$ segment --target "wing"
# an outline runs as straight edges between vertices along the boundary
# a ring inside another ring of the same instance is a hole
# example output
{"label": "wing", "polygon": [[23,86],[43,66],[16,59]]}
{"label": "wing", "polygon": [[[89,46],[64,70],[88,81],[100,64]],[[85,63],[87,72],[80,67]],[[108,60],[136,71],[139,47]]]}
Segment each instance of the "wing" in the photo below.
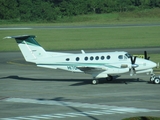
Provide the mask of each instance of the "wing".
{"label": "wing", "polygon": [[87,67],[83,66],[84,67],[80,66],[78,67],[76,67],[85,73],[87,74],[91,74],[93,77],[97,78],[108,77],[108,76],[107,72],[108,68],[103,66],[98,66],[92,67],[94,66],[90,67],[86,66]]}
{"label": "wing", "polygon": [[108,75],[117,75],[121,73],[125,73],[129,71],[129,69],[128,68],[124,68],[118,67],[116,64],[115,66],[111,65],[107,64],[109,65],[104,65],[90,66],[77,66],[77,68],[85,73],[90,74],[94,77],[99,78],[108,77]]}
{"label": "wing", "polygon": [[102,67],[99,66],[97,67],[92,67],[84,66],[78,66],[76,67],[85,73],[89,73],[102,72],[107,70],[107,68],[105,67],[100,66]]}
{"label": "wing", "polygon": [[93,72],[99,72],[97,73],[107,71],[111,69],[119,69],[120,68],[118,63],[118,65],[114,64],[114,65],[109,64],[97,63],[95,64],[83,64],[75,65],[76,67],[85,73],[87,73],[91,74]]}

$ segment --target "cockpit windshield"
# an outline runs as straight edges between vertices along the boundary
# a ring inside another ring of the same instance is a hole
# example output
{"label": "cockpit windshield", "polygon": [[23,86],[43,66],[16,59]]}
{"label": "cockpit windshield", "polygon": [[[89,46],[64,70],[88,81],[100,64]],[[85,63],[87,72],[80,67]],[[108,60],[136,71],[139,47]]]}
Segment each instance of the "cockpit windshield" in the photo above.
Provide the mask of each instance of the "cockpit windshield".
{"label": "cockpit windshield", "polygon": [[125,56],[128,56],[126,57],[131,58],[133,56],[128,53],[126,53]]}

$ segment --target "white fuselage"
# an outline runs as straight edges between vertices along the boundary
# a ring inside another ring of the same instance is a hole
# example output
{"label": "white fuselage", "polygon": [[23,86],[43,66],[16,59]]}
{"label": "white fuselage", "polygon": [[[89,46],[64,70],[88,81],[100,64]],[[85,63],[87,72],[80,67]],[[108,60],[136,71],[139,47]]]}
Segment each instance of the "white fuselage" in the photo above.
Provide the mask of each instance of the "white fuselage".
{"label": "white fuselage", "polygon": [[[57,55],[53,54],[49,57],[44,60],[42,59],[36,61],[37,66],[42,67],[44,67],[56,69],[61,69],[74,72],[83,72],[88,73],[94,75],[94,73],[96,77],[106,77],[109,75],[124,73],[129,72],[130,67],[131,69],[131,64],[130,55],[126,52],[103,52],[101,53],[90,53],[72,54],[67,54],[67,53],[62,55],[58,54]],[[156,66],[156,63],[155,63],[151,61],[139,58],[136,59],[136,64],[139,67],[135,68],[137,72],[138,71],[149,70]],[[98,70],[101,71],[100,75],[98,71],[98,74],[96,69],[96,71],[89,69],[88,71],[86,70],[80,69],[86,67],[97,68]]]}

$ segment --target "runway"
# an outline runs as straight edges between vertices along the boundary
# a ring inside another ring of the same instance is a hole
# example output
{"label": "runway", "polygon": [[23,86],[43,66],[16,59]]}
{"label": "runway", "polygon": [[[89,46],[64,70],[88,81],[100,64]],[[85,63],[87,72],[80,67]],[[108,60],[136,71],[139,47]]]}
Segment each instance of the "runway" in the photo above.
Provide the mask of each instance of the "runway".
{"label": "runway", "polygon": [[[92,79],[90,75],[85,74],[81,73],[73,73],[60,70],[55,70],[36,67],[34,64],[27,63],[20,52],[1,52],[0,55],[0,120],[61,120],[83,120],[120,120],[124,118],[136,116],[160,116],[160,90],[159,85],[152,84],[148,82],[150,76],[145,75],[145,74],[138,76],[131,77],[127,74],[123,75],[115,80],[111,82],[107,82],[103,79],[100,79],[100,84],[96,85],[92,85],[91,82]],[[135,50],[128,50],[132,53]],[[140,80],[136,79],[140,77]],[[159,52],[157,49],[155,51]],[[149,51],[150,53],[153,51]]]}
{"label": "runway", "polygon": [[97,25],[99,24],[95,25],[80,25],[74,26],[76,25],[72,26],[71,25],[69,26],[65,25],[61,26],[26,26],[14,27],[12,26],[10,27],[11,26],[7,27],[9,26],[5,27],[0,27],[0,30],[18,30],[33,29],[85,29],[83,28],[87,29],[91,29],[95,28],[93,29],[100,28],[123,28],[138,27],[147,27],[160,26],[160,23],[148,24],[148,23],[146,24],[114,24],[116,25],[110,24],[112,25],[108,24],[103,24]]}

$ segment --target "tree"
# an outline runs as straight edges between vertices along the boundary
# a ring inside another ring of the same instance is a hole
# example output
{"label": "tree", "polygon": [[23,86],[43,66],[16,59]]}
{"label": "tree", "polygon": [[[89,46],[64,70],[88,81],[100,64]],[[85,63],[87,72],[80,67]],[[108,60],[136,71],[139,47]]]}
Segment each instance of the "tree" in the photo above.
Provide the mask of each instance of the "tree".
{"label": "tree", "polygon": [[0,6],[1,4],[0,11],[0,18],[3,19],[7,20],[11,19],[15,19],[18,18],[18,14],[17,1],[13,0],[0,0]]}
{"label": "tree", "polygon": [[32,6],[32,1],[30,0],[17,0],[18,3],[19,15],[20,20],[27,21],[29,21],[31,17],[32,12],[31,14]]}
{"label": "tree", "polygon": [[160,0],[0,0],[0,19],[5,20],[11,20],[30,21],[54,21],[60,18],[73,16],[85,14],[98,14],[115,12],[119,12],[132,11],[136,9],[142,9],[160,7]]}

